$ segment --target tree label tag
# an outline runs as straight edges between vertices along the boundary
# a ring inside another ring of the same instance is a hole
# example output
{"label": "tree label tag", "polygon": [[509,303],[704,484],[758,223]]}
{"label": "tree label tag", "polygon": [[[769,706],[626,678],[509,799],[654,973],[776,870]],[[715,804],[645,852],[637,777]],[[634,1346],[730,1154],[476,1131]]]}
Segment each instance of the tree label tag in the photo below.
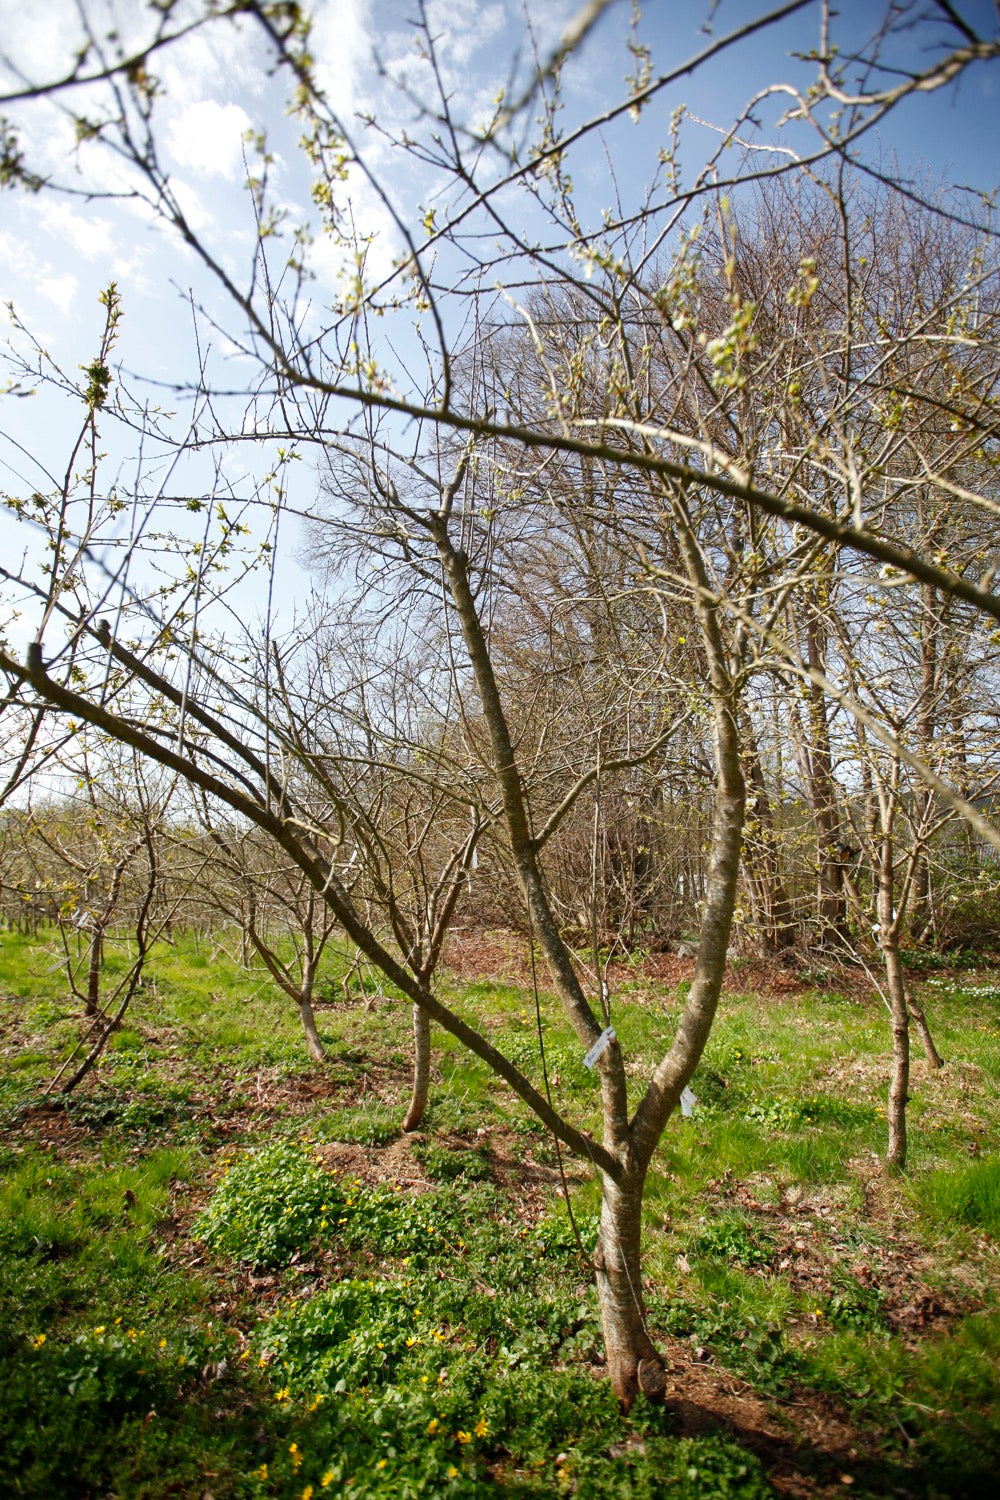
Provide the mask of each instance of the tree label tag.
{"label": "tree label tag", "polygon": [[680,1098],[681,1111],[684,1118],[690,1118],[693,1113],[694,1106],[697,1101],[697,1097],[693,1092],[690,1087],[686,1085],[682,1091]]}
{"label": "tree label tag", "polygon": [[616,1034],[613,1027],[609,1026],[601,1034],[597,1040],[583,1058],[583,1065],[592,1070],[600,1057],[615,1038]]}

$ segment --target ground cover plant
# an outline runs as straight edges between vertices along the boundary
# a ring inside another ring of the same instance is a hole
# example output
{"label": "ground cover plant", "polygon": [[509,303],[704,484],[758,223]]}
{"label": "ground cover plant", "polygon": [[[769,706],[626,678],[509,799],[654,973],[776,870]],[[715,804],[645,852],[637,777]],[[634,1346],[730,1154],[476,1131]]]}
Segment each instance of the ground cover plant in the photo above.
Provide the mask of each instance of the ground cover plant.
{"label": "ground cover plant", "polygon": [[[887,1071],[884,1010],[858,977],[790,979],[788,971],[731,971],[720,1022],[694,1082],[697,1105],[664,1139],[647,1197],[647,1305],[668,1359],[667,1404],[622,1414],[608,1383],[591,1269],[599,1190],[568,1164],[565,1183],[550,1139],[483,1067],[440,1037],[426,1127],[406,1137],[397,1128],[409,1096],[407,1008],[388,998],[344,998],[335,953],[317,1014],[328,1060],[309,1062],[293,1008],[218,952],[181,937],[153,954],[150,979],[91,1080],[62,1106],[41,1092],[84,1021],[67,1007],[39,942],[5,932],[1,1101],[5,1129],[0,1246],[0,1332],[7,1376],[0,1406],[0,1491],[14,1495],[417,1496],[528,1494],[734,1496],[852,1494],[965,1495],[989,1492],[1000,1450],[996,1371],[1000,1345],[1000,1135],[993,1101],[1000,1058],[997,992],[989,971],[933,972],[922,989],[947,1067],[915,1072],[910,1176],[890,1179],[881,1165]],[[497,1034],[529,1071],[539,1065],[524,951],[507,939],[508,973],[470,973],[459,955],[447,980],[456,1006],[490,1004]],[[683,1000],[684,960],[621,965],[616,999],[630,1047],[653,1056]],[[552,1029],[546,1048],[553,1094],[598,1112],[597,1092],[568,1034]]]}

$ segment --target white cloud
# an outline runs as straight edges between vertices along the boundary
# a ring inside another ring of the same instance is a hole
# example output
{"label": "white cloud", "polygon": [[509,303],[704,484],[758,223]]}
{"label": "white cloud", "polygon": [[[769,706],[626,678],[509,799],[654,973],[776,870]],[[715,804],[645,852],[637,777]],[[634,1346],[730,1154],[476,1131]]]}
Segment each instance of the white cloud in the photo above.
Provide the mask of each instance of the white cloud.
{"label": "white cloud", "polygon": [[[34,81],[64,75],[72,69],[76,55],[84,40],[80,17],[75,7],[62,7],[60,15],[54,20],[50,6],[5,3],[0,6],[0,19],[4,40],[4,52],[11,60],[17,72]],[[13,83],[19,82],[14,71],[3,68],[3,75]]]}
{"label": "white cloud", "polygon": [[113,251],[112,224],[108,219],[79,212],[64,201],[43,197],[39,203],[39,212],[47,230],[53,235],[58,243],[71,247],[89,260]]}
{"label": "white cloud", "polygon": [[[432,33],[439,39],[438,44],[449,67],[455,69],[455,82],[460,79],[480,48],[492,42],[503,32],[508,19],[502,4],[483,4],[478,0],[448,0],[447,5],[432,5],[428,13]],[[470,82],[466,73],[465,82]]]}
{"label": "white cloud", "polygon": [[267,89],[269,56],[259,28],[239,19],[219,24],[188,36],[160,56],[157,71],[162,81],[164,95],[173,104],[179,106],[222,94],[259,96]]}
{"label": "white cloud", "polygon": [[0,266],[8,267],[13,271],[20,272],[26,264],[30,263],[29,245],[27,241],[14,235],[7,231],[0,231]]}
{"label": "white cloud", "polygon": [[69,314],[76,300],[79,283],[77,278],[71,273],[44,277],[38,283],[38,290],[41,295],[56,305],[65,315]]}
{"label": "white cloud", "polygon": [[166,142],[171,154],[180,166],[190,168],[206,175],[218,175],[234,181],[244,177],[244,134],[251,125],[250,117],[239,105],[208,100],[202,100],[186,107],[167,130]]}
{"label": "white cloud", "polygon": [[331,106],[344,122],[349,124],[355,111],[370,103],[365,97],[372,74],[372,40],[376,32],[372,24],[370,0],[325,0],[314,11],[312,41],[316,62],[317,79]]}
{"label": "white cloud", "polygon": [[[192,232],[199,234],[213,224],[213,218],[196,189],[186,181],[176,179],[171,182],[171,189],[182,214]],[[165,226],[174,243],[189,251],[189,249],[169,223],[165,221]]]}

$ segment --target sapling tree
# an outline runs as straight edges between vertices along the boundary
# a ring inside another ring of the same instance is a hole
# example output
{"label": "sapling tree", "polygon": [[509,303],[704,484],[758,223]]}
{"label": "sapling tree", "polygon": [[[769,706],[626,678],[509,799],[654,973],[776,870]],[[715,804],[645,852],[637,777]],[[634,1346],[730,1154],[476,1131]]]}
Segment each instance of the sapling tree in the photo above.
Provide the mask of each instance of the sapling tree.
{"label": "sapling tree", "polygon": [[338,929],[334,917],[300,870],[286,860],[276,861],[272,841],[262,839],[253,828],[241,831],[216,820],[209,808],[203,813],[213,845],[209,884],[214,906],[239,931],[244,962],[248,967],[253,953],[281,992],[295,1004],[309,1055],[316,1063],[325,1060],[325,1050],[317,1027],[314,1006],[317,972],[325,950]]}
{"label": "sapling tree", "polygon": [[[56,931],[70,995],[81,1001],[88,1026],[48,1087],[67,1095],[92,1071],[143,983],[150,952],[165,923],[171,897],[164,889],[161,856],[166,822],[178,779],[160,776],[154,766],[115,743],[97,743],[85,732],[77,733],[73,760],[65,760],[61,769],[75,779],[76,794],[37,810],[29,830],[28,849],[41,852],[48,888],[58,899]],[[120,956],[113,966],[108,961],[112,948]]]}

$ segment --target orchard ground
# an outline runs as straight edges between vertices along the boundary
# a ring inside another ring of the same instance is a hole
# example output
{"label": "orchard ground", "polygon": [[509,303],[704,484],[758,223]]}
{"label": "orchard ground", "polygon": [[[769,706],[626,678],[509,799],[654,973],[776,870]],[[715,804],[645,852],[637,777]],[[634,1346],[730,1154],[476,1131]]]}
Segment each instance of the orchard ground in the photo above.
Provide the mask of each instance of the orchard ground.
{"label": "orchard ground", "polygon": [[[328,1060],[310,1063],[293,1008],[259,975],[241,970],[220,939],[188,936],[158,948],[143,989],[96,1070],[66,1103],[43,1091],[88,1024],[68,1006],[47,935],[0,934],[0,1105],[4,1129],[0,1215],[0,1493],[16,1496],[497,1496],[992,1496],[1000,1457],[1000,1118],[1000,984],[995,966],[925,966],[916,983],[946,1067],[914,1063],[907,1176],[883,1171],[889,1017],[860,970],[733,963],[709,1048],[693,1081],[694,1115],[670,1122],[646,1193],[646,1304],[670,1370],[666,1406],[620,1413],[603,1374],[600,1321],[586,1261],[596,1226],[598,1188],[582,1163],[557,1157],[550,1137],[479,1063],[438,1032],[430,1111],[418,1133],[399,1132],[409,1090],[410,1009],[339,952],[329,962],[317,1009]],[[453,940],[445,985],[452,1000],[534,1079],[542,1080],[531,965],[522,941],[506,933]],[[614,1024],[643,1069],[662,1053],[680,1010],[691,961],[653,953],[611,963]],[[586,1125],[597,1126],[598,1086],[543,993],[545,1060],[553,1098]]]}

